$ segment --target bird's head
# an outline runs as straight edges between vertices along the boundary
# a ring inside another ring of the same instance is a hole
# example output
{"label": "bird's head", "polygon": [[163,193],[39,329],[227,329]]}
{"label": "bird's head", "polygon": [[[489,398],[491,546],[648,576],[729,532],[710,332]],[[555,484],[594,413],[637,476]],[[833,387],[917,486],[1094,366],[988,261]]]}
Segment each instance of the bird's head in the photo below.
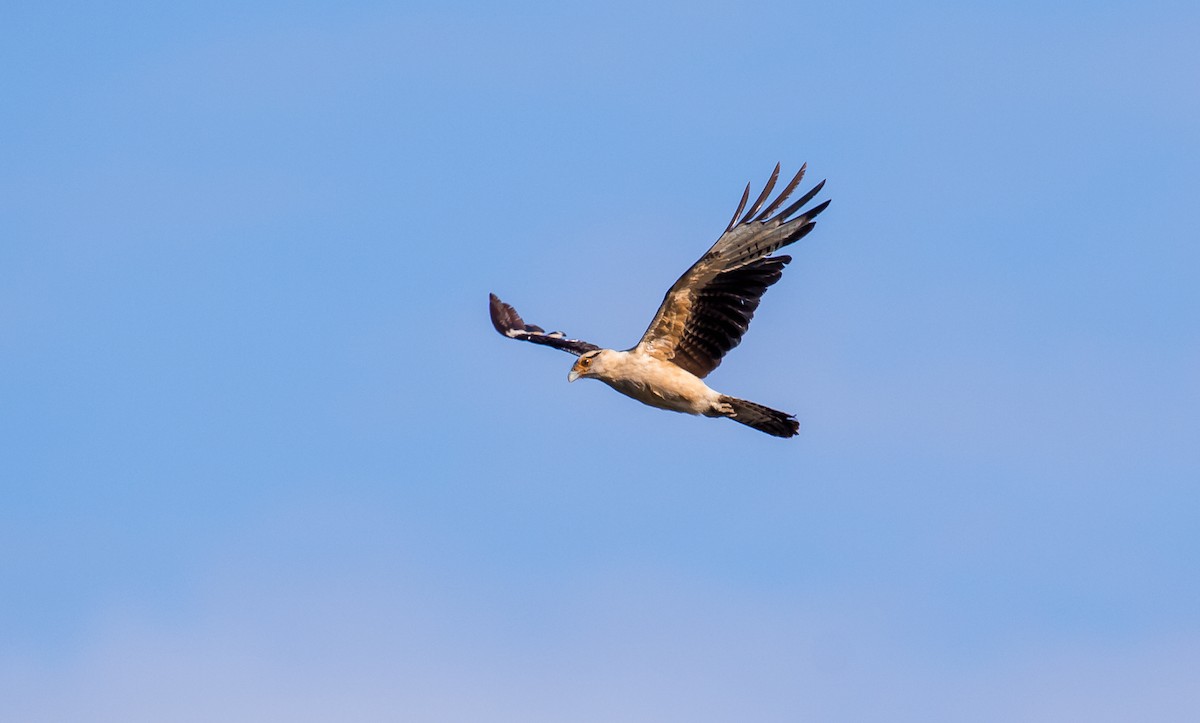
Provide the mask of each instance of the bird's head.
{"label": "bird's head", "polygon": [[594,350],[581,355],[576,361],[568,375],[568,381],[572,382],[579,378],[583,377],[594,376],[601,372],[604,364],[602,356],[605,350]]}

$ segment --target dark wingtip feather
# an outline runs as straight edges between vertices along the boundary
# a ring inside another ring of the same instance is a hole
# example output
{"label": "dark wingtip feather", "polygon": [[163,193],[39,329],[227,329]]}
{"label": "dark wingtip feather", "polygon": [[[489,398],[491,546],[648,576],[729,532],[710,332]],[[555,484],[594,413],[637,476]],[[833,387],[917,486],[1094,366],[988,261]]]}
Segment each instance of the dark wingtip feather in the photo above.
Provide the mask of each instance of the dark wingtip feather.
{"label": "dark wingtip feather", "polygon": [[[779,213],[776,217],[782,220],[786,220],[798,211],[821,191],[826,181],[822,180],[821,182],[790,206]],[[805,215],[809,218],[813,218],[828,206],[828,200]]]}
{"label": "dark wingtip feather", "polygon": [[808,219],[813,219],[825,210],[831,204],[831,199],[828,199],[805,214]]}
{"label": "dark wingtip feather", "polygon": [[745,223],[756,214],[768,197],[775,186],[778,180],[781,164],[777,163],[768,181],[757,198],[741,219],[739,223]]}
{"label": "dark wingtip feather", "polygon": [[805,162],[801,167],[794,177],[780,193],[776,199],[753,220],[757,221],[761,221],[765,219],[789,198],[791,194],[805,176],[807,165]]}
{"label": "dark wingtip feather", "polygon": [[808,221],[808,222],[803,223],[786,237],[784,241],[784,245],[789,245],[800,240],[810,233],[815,227],[815,222]]}
{"label": "dark wingtip feather", "polygon": [[749,197],[750,187],[750,183],[748,182],[745,188],[740,201],[725,231],[727,232],[732,229],[737,222],[739,217],[747,202]]}

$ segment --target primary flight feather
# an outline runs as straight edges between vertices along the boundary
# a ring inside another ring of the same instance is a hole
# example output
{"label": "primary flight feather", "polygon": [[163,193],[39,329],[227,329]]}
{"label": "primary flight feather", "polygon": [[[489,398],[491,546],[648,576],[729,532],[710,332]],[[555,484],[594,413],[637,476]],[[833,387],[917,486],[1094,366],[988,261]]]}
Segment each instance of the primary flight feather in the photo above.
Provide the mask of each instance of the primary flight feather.
{"label": "primary flight feather", "polygon": [[741,340],[766,289],[778,281],[791,256],[769,254],[806,236],[815,226],[814,220],[829,204],[828,200],[799,213],[823,188],[824,180],[787,207],[780,209],[804,177],[804,165],[776,198],[764,207],[779,177],[778,164],[758,198],[746,209],[750,188],[748,184],[729,224],[715,244],[672,285],[638,345],[624,351],[606,349],[525,323],[514,308],[490,293],[490,316],[497,331],[508,337],[553,347],[578,356],[567,379],[596,378],[624,394],[656,408],[711,417],[726,417],[774,436],[791,437],[799,432],[795,416],[713,391],[703,380]]}

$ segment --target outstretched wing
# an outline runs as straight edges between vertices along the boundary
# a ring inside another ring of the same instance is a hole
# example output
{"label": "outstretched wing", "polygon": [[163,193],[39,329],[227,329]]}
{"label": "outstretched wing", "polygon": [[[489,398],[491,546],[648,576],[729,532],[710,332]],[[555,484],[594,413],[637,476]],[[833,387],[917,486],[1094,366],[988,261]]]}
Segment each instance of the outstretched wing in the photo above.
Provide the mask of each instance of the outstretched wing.
{"label": "outstretched wing", "polygon": [[769,257],[771,253],[800,239],[812,230],[815,218],[830,204],[828,200],[800,215],[796,215],[824,186],[823,180],[797,201],[777,212],[801,181],[806,169],[804,165],[773,202],[763,208],[777,181],[780,168],[777,164],[765,187],[749,209],[742,215],[749,197],[749,184],[726,230],[712,247],[676,281],[666,294],[660,308],[636,348],[657,358],[671,362],[699,377],[704,377],[719,365],[724,355],[739,344],[767,288],[779,280],[784,266],[791,260],[788,256]]}
{"label": "outstretched wing", "polygon": [[489,294],[490,312],[492,323],[498,332],[510,338],[527,341],[552,347],[579,356],[587,352],[601,348],[584,341],[566,338],[562,332],[545,332],[541,327],[526,324],[512,306],[503,302],[494,294]]}

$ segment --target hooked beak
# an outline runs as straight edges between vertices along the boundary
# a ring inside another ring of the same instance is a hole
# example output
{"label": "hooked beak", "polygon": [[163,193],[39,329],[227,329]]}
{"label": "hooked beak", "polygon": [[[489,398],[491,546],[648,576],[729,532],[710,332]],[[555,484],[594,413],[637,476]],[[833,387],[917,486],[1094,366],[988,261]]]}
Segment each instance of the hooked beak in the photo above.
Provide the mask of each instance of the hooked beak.
{"label": "hooked beak", "polygon": [[580,372],[577,367],[573,366],[569,373],[567,378],[569,383],[577,380],[580,376]]}

